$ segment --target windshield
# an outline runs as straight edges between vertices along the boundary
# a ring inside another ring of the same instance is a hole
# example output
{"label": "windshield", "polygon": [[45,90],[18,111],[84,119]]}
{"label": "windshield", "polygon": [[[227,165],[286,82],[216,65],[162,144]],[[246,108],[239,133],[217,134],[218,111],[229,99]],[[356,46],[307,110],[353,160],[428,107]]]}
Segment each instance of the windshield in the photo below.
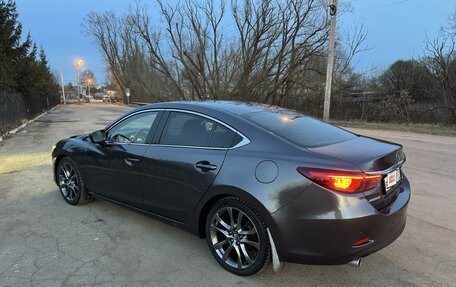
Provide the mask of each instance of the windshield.
{"label": "windshield", "polygon": [[243,115],[248,119],[275,134],[300,146],[308,148],[333,144],[355,138],[355,135],[347,131],[332,125],[298,113],[278,113],[266,111]]}

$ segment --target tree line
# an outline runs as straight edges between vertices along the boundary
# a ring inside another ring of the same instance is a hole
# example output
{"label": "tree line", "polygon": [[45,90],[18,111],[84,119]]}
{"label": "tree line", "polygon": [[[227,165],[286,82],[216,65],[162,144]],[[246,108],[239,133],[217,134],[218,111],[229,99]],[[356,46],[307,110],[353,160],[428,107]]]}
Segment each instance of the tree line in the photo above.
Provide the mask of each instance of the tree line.
{"label": "tree line", "polygon": [[[29,33],[24,41],[22,41],[22,26],[18,19],[18,14],[15,2],[11,0],[7,1],[0,1],[0,97],[5,97],[12,94],[20,94],[25,98],[26,110],[26,115],[33,115],[59,102],[58,85],[50,69],[45,53],[43,49],[38,50],[37,46],[33,41]],[[9,104],[6,101],[4,105]]]}
{"label": "tree line", "polygon": [[[147,9],[139,2],[120,16],[112,12],[90,13],[83,23],[83,32],[92,38],[100,49],[107,65],[110,80],[121,95],[127,86],[131,90],[135,101],[152,102],[174,100],[217,100],[224,99],[261,102],[297,109],[320,118],[322,113],[329,23],[328,1],[314,0],[249,0],[213,1],[188,0],[173,2],[157,0],[160,20],[151,16]],[[331,117],[335,119],[347,119],[408,122],[419,121],[429,121],[456,124],[455,61],[455,46],[456,16],[452,16],[437,39],[427,41],[425,54],[422,58],[397,62],[377,76],[369,76],[356,72],[351,64],[353,57],[363,51],[368,31],[360,24],[344,32],[339,29],[336,41],[336,50]],[[338,13],[345,11],[343,5]]]}
{"label": "tree line", "polygon": [[[111,12],[89,14],[84,22],[83,29],[86,34],[92,36],[99,47],[108,66],[111,81],[122,91],[127,85],[142,101],[227,99],[263,102],[285,106],[293,106],[293,96],[320,89],[320,85],[309,79],[323,77],[325,68],[325,46],[328,41],[327,25],[329,17],[324,1],[300,0],[233,1],[229,2],[187,0],[176,4],[169,4],[163,0],[157,2],[164,25],[152,18],[140,3],[131,8],[123,15],[118,16]],[[341,86],[352,72],[349,63],[354,54],[358,53],[366,36],[364,27],[360,26],[342,43],[338,46],[336,66],[336,77]]]}
{"label": "tree line", "polygon": [[456,10],[450,16],[435,39],[426,38],[422,56],[415,59],[399,60],[380,73],[380,75],[361,78],[357,86],[363,91],[377,91],[383,96],[364,104],[364,109],[372,112],[364,112],[360,117],[382,121],[392,120],[400,122],[438,122],[446,124],[456,124]]}

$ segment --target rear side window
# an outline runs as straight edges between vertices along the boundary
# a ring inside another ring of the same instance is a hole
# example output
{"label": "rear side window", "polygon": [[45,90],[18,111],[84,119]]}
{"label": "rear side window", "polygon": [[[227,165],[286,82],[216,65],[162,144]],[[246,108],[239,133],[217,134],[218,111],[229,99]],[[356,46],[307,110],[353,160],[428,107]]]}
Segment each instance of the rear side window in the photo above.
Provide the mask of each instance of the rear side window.
{"label": "rear side window", "polygon": [[245,116],[246,118],[277,135],[298,145],[304,147],[314,147],[328,145],[352,139],[356,137],[354,134],[332,125],[298,113],[277,113],[265,111],[247,114]]}
{"label": "rear side window", "polygon": [[217,123],[214,129],[210,138],[209,145],[209,147],[230,148],[228,147],[232,146],[233,140],[236,134],[232,131],[225,127]]}
{"label": "rear side window", "polygon": [[236,134],[231,130],[216,122],[204,117],[189,113],[171,112],[165,126],[159,143],[165,145],[188,146],[208,147],[225,148],[229,148],[234,140]]}

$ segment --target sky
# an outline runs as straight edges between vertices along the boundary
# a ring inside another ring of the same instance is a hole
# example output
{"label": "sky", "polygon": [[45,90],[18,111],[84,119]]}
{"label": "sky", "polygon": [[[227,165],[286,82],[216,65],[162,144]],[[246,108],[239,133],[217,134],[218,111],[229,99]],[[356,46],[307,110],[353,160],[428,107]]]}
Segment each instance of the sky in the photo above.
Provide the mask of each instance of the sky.
{"label": "sky", "polygon": [[[344,0],[351,4],[352,10],[338,18],[338,25],[341,30],[350,29],[357,23],[363,23],[369,33],[365,46],[371,48],[357,56],[352,63],[359,72],[378,71],[388,66],[398,59],[405,59],[416,58],[423,54],[423,48],[426,37],[435,38],[450,14],[456,7],[456,1],[452,0]],[[33,40],[45,50],[52,70],[58,72],[62,71],[65,83],[70,82],[76,83],[76,73],[73,60],[80,58],[84,60],[84,67],[89,68],[93,71],[100,85],[105,81],[105,66],[101,55],[98,49],[91,39],[82,34],[81,26],[86,15],[91,12],[102,12],[110,10],[120,15],[130,6],[134,4],[135,0],[17,0],[17,6],[24,33],[30,32]],[[156,15],[156,6],[154,1],[148,0],[141,1],[148,6],[152,13]]]}

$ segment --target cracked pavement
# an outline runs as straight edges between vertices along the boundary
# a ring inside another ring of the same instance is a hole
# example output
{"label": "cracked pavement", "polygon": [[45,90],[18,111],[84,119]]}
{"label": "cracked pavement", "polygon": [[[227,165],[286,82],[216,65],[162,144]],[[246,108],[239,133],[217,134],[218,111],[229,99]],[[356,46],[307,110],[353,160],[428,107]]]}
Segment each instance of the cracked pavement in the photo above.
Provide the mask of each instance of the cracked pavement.
{"label": "cracked pavement", "polygon": [[65,203],[53,181],[50,154],[51,146],[61,138],[96,130],[128,110],[129,108],[106,104],[91,104],[81,106],[73,105],[57,108],[11,137],[0,143],[0,286],[246,286],[313,286],[317,285],[336,286],[344,285],[361,286],[456,286],[456,149],[456,138],[385,131],[354,130],[359,133],[398,142],[404,145],[407,156],[405,171],[412,183],[412,198],[410,202],[407,227],[401,237],[390,246],[364,259],[360,268],[345,266],[316,266],[289,264],[278,274],[273,274],[270,267],[261,274],[249,277],[238,277],[222,269],[212,257],[204,241],[188,233],[135,212],[98,199],[82,206],[71,206]]}

